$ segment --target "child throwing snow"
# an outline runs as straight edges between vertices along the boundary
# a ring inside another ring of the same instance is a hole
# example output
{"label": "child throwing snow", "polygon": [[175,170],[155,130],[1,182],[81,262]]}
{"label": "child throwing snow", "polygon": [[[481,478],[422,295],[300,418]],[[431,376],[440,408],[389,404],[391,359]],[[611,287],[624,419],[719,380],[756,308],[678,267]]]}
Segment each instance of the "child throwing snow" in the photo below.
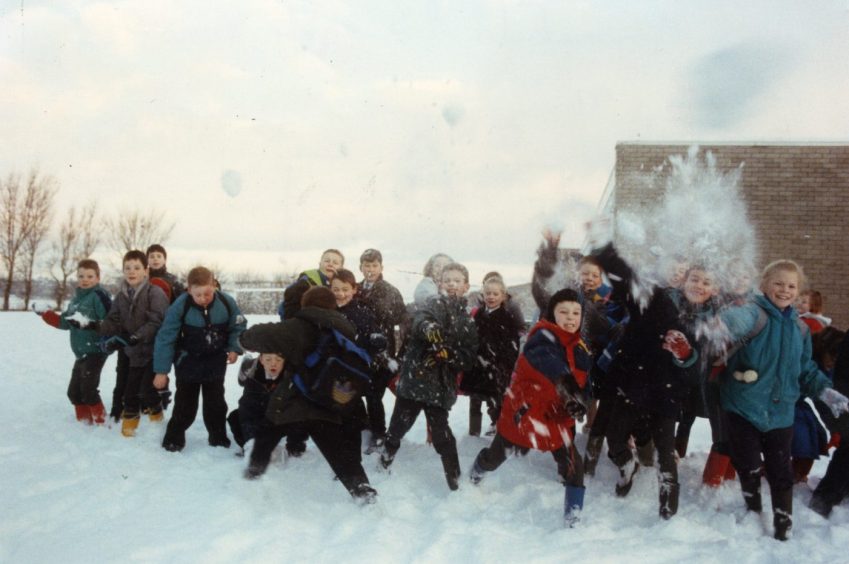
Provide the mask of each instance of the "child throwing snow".
{"label": "child throwing snow", "polygon": [[177,382],[174,410],[162,442],[162,447],[169,451],[180,451],[185,445],[185,432],[192,424],[197,414],[199,395],[203,393],[203,418],[208,434],[208,445],[228,448],[230,444],[226,431],[227,407],[224,396],[224,381],[227,364],[233,364],[242,350],[238,343],[238,337],[246,329],[246,322],[233,298],[215,289],[215,281],[212,271],[201,266],[192,269],[188,275],[188,290],[175,301],[168,311],[156,338],[154,354],[155,387],[162,390],[168,383],[168,373],[174,363]]}
{"label": "child throwing snow", "polygon": [[780,260],[767,265],[761,277],[760,289],[764,294],[756,296],[753,303],[724,311],[721,316],[734,341],[747,337],[765,315],[766,321],[762,330],[731,356],[720,382],[721,403],[728,416],[731,458],[739,477],[747,510],[760,513],[762,509],[760,490],[762,465],[771,491],[773,513],[774,535],[777,540],[788,540],[792,525],[793,474],[790,462],[794,406],[801,394],[822,400],[836,418],[849,410],[849,400],[831,387],[831,383],[813,361],[810,331],[803,329],[793,306],[805,281],[801,267],[791,260]]}
{"label": "child throwing snow", "polygon": [[574,290],[566,289],[557,292],[551,297],[543,319],[530,330],[525,346],[520,356],[497,423],[497,432],[490,446],[480,451],[470,473],[470,480],[477,485],[487,472],[496,470],[506,459],[509,450],[518,450],[526,452],[531,448],[551,452],[558,466],[558,471],[566,487],[564,513],[568,525],[572,526],[578,522],[584,499],[583,462],[573,442],[574,417],[585,414],[585,407],[581,398],[591,360],[589,352],[580,337],[582,310],[578,295]]}
{"label": "child throwing snow", "polygon": [[433,446],[441,458],[448,486],[452,490],[457,490],[460,470],[456,441],[448,422],[448,412],[457,399],[457,373],[473,368],[478,344],[477,332],[473,322],[466,311],[465,295],[469,288],[468,271],[462,264],[450,263],[441,270],[440,295],[430,298],[415,316],[410,333],[396,393],[397,397],[381,455],[381,465],[387,470],[392,463],[404,436],[412,427],[420,412],[424,410],[432,435]]}
{"label": "child throwing snow", "polygon": [[74,406],[77,420],[89,424],[94,423],[100,425],[105,422],[106,413],[98,390],[101,372],[107,356],[100,348],[98,331],[101,321],[107,314],[111,306],[111,299],[108,294],[100,285],[100,270],[97,261],[86,259],[78,263],[77,274],[78,284],[73,297],[64,313],[59,315],[50,309],[41,314],[42,319],[51,326],[64,330],[69,330],[71,347],[76,357],[67,393],[69,399]]}

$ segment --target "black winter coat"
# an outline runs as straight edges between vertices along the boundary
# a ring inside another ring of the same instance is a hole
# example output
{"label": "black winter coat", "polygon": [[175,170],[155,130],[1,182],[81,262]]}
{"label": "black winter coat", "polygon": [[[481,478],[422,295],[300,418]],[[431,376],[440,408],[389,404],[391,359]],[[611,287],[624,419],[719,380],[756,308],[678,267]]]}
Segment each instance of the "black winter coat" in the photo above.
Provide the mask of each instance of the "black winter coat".
{"label": "black winter coat", "polygon": [[404,327],[407,316],[407,310],[401,293],[392,285],[384,280],[381,275],[371,288],[366,288],[364,281],[360,283],[360,289],[358,295],[360,302],[367,307],[374,313],[376,324],[387,339],[386,353],[391,358],[397,358],[397,345],[394,326]]}
{"label": "black winter coat", "polygon": [[247,441],[255,437],[257,429],[264,420],[271,395],[283,378],[282,375],[275,380],[267,380],[265,371],[258,358],[254,358],[252,366],[245,372],[239,374],[239,384],[244,387],[242,395],[238,402],[239,418],[244,440]]}
{"label": "black winter coat", "polygon": [[490,397],[500,397],[510,384],[510,380],[519,352],[519,339],[523,324],[514,317],[507,308],[503,306],[489,312],[483,307],[479,307],[474,313],[473,318],[477,329],[479,342],[476,363],[473,369],[463,375],[460,388],[463,392]]}

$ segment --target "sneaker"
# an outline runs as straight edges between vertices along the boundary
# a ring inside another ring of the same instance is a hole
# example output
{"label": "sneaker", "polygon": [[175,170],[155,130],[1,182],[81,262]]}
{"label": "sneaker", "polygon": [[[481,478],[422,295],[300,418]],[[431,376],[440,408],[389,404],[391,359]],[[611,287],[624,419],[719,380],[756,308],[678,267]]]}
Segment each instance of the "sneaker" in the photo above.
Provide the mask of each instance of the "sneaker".
{"label": "sneaker", "polygon": [[618,497],[623,497],[627,496],[633,484],[633,479],[639,468],[639,463],[632,458],[624,466],[620,467],[620,477],[617,481],[615,488],[615,492]]}

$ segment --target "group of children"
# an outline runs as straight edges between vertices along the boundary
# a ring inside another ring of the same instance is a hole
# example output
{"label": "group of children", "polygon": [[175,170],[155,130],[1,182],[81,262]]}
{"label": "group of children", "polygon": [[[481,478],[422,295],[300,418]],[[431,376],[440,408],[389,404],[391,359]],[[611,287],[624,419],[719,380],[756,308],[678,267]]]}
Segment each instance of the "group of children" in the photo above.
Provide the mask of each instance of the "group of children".
{"label": "group of children", "polygon": [[[849,402],[813,362],[810,329],[800,321],[796,303],[805,282],[801,267],[789,260],[777,261],[764,268],[757,296],[745,282],[725,289],[708,266],[681,260],[663,263],[664,283],[655,285],[649,296],[637,295],[640,278],[609,241],[598,240],[587,257],[559,251],[559,234],[546,232],[534,270],[533,294],[539,308],[539,321],[528,330],[497,271],[485,275],[478,304],[467,304],[468,269],[442,253],[430,258],[409,310],[397,289],[383,279],[382,253],[370,248],[360,255],[361,283],[344,265],[344,255],[334,248],[323,252],[317,269],[304,271],[285,291],[279,322],[248,327],[234,300],[217,289],[213,273],[201,266],[190,271],[185,293],[160,263],[156,277],[146,275],[150,253],[166,255],[161,246],[124,255],[124,280],[113,302],[100,286],[96,262],[80,261],[77,293],[62,316],[45,311],[44,320],[70,332],[76,358],[68,394],[80,420],[102,423],[106,413],[96,388],[106,355],[116,350],[126,357],[124,369],[119,359],[122,434],[132,436],[143,412],[154,422],[163,419],[162,397],[173,364],[176,378],[175,406],[161,445],[167,450],[180,451],[203,394],[203,416],[211,446],[230,446],[225,420],[239,446],[250,452],[246,478],[257,478],[265,472],[275,448],[285,436],[287,454],[299,457],[310,437],[351,496],[368,503],[377,499],[362,464],[361,430],[370,430],[366,453],[379,452],[379,468],[389,471],[405,436],[423,410],[449,489],[457,490],[462,471],[448,415],[460,392],[470,395],[470,434],[481,434],[481,406],[486,403],[493,441],[477,455],[467,476],[475,485],[504,462],[509,452],[551,451],[565,489],[564,514],[568,526],[578,524],[585,493],[584,474],[593,475],[606,439],[609,457],[620,469],[615,494],[625,497],[640,466],[659,466],[659,515],[667,520],[677,513],[680,488],[676,461],[685,454],[689,426],[696,415],[710,419],[713,445],[704,474],[709,485],[736,468],[748,510],[761,513],[760,480],[764,472],[771,489],[775,538],[787,540],[791,528],[793,474],[790,461],[794,408],[802,395],[817,399],[836,426],[845,425]],[[223,382],[227,363],[234,363],[243,349],[260,355],[243,361],[238,382],[245,387],[237,409],[227,415]],[[824,515],[849,492],[837,469],[827,492],[816,497]],[[589,437],[583,456],[575,445],[575,422],[588,414]],[[564,263],[573,272],[577,288],[553,280]],[[387,426],[382,401],[388,386],[397,397]],[[841,360],[831,347],[837,365],[849,368],[849,358]],[[719,345],[711,337],[719,326],[724,337]]]}

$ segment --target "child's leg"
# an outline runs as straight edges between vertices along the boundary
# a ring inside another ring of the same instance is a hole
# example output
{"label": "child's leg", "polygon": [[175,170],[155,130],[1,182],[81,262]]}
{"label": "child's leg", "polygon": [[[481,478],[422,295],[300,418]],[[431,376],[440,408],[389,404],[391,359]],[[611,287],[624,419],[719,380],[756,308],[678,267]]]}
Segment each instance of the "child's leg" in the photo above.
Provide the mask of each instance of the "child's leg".
{"label": "child's leg", "polygon": [[825,474],[815,490],[810,502],[810,508],[827,518],[834,506],[840,503],[849,492],[849,444],[841,444],[833,453]]}
{"label": "child's leg", "polygon": [[227,405],[225,399],[224,378],[208,382],[204,382],[201,386],[201,390],[203,394],[203,419],[209,435],[209,443],[213,446],[222,446],[229,447],[230,443],[226,433],[226,425]]}
{"label": "child's leg", "polygon": [[475,395],[471,395],[469,401],[469,436],[480,436],[482,424],[482,414],[481,412],[482,402],[479,396]]}
{"label": "child's leg", "polygon": [[389,380],[394,375],[390,372],[385,370],[378,370],[371,382],[366,398],[367,409],[369,420],[369,428],[372,434],[372,444],[381,444],[386,433],[386,422],[385,409],[383,403],[383,397]]}
{"label": "child's leg", "polygon": [[582,459],[573,442],[569,445],[552,452],[554,458],[558,465],[558,469],[565,486],[564,516],[569,526],[574,526],[579,520],[579,513],[583,508],[585,489],[583,481],[584,472]]}
{"label": "child's leg", "polygon": [[129,369],[129,360],[124,351],[119,349],[117,352],[116,377],[115,386],[113,390],[112,405],[110,412],[110,416],[116,421],[120,418],[124,407],[123,400],[126,391]]}
{"label": "child's leg", "polygon": [[400,441],[412,427],[416,420],[423,406],[421,403],[401,397],[397,397],[391,418],[384,445],[385,449],[384,454],[388,455],[391,463],[391,460],[400,447]]}
{"label": "child's leg", "polygon": [[790,458],[793,430],[792,426],[781,429],[775,429],[762,434],[764,464],[767,480],[770,486],[774,519],[775,538],[785,541],[792,524],[792,503],[793,473]]}
{"label": "child's leg", "polygon": [[451,490],[456,490],[458,486],[458,480],[461,473],[455,439],[448,422],[448,410],[433,406],[425,406],[424,409],[426,418],[430,426],[432,434],[433,446],[441,458],[447,482]]}
{"label": "child's leg", "polygon": [[67,391],[67,395],[71,403],[76,406],[82,404],[82,396],[80,384],[81,374],[83,369],[84,359],[76,359],[72,369],[71,377]]}
{"label": "child's leg", "polygon": [[100,354],[91,354],[82,359],[83,368],[79,376],[79,386],[80,396],[83,404],[91,406],[102,404],[102,400],[98,390],[102,368],[106,360],[106,355]]}
{"label": "child's leg", "polygon": [[264,473],[270,461],[271,455],[274,449],[289,430],[287,426],[274,425],[265,419],[257,429],[253,448],[250,454],[250,459],[249,466],[246,472],[246,478],[255,478]]}
{"label": "child's leg", "polygon": [[508,451],[514,449],[515,445],[505,439],[500,433],[496,433],[490,445],[479,452],[474,463],[471,477],[473,482],[479,482],[484,472],[489,472],[495,470],[506,460]]}
{"label": "child's leg", "polygon": [[677,513],[680,487],[678,479],[678,471],[676,459],[676,447],[675,422],[674,418],[652,415],[650,424],[652,438],[657,452],[659,471],[658,479],[659,483],[659,513],[664,519],[668,519]]}
{"label": "child's leg", "polygon": [[606,437],[608,444],[608,456],[619,469],[620,476],[616,486],[616,493],[621,497],[627,495],[631,488],[633,477],[640,465],[635,461],[629,445],[629,440],[636,421],[641,416],[631,404],[626,403],[624,398],[618,398],[608,423],[606,431]]}
{"label": "child's leg", "polygon": [[163,441],[163,447],[169,450],[181,450],[185,445],[185,432],[195,420],[197,414],[201,384],[199,383],[187,382],[179,378],[177,380],[174,406],[171,417],[168,423]]}
{"label": "child's leg", "polygon": [[336,424],[325,421],[314,421],[307,424],[309,435],[339,480],[353,497],[358,497],[367,490],[363,487],[368,485],[369,481],[361,462],[361,432],[359,426],[348,420],[343,419],[343,424]]}
{"label": "child's leg", "polygon": [[762,503],[760,491],[761,469],[762,434],[750,423],[746,419],[735,413],[728,412],[727,416],[729,443],[732,462],[739,476],[742,491],[747,508],[752,511],[762,512]]}

